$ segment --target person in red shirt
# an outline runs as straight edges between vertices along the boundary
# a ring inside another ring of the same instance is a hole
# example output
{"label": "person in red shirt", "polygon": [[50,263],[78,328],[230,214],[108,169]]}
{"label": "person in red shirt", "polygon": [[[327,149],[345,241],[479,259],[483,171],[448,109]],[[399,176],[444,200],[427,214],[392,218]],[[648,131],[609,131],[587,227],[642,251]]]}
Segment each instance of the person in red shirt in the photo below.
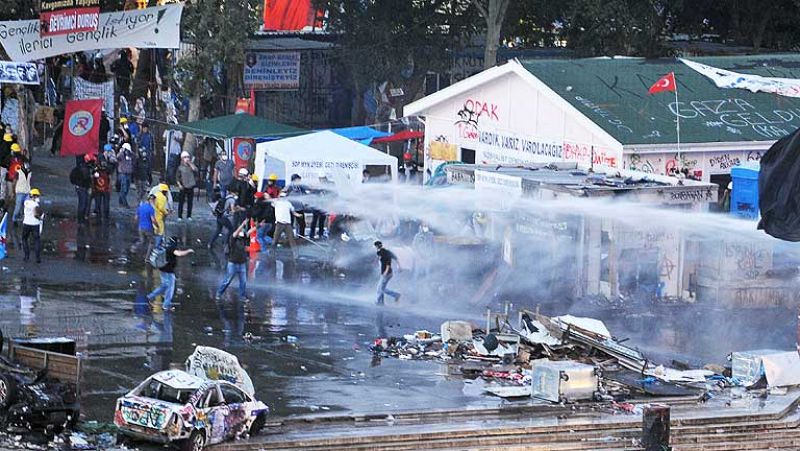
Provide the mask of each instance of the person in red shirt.
{"label": "person in red shirt", "polygon": [[273,173],[268,176],[267,185],[265,191],[267,195],[271,198],[278,198],[282,189],[277,185],[278,176]]}
{"label": "person in red shirt", "polygon": [[15,188],[17,177],[17,172],[21,169],[25,159],[21,146],[15,142],[10,147],[11,153],[5,179],[6,187],[6,204],[9,205],[16,196]]}

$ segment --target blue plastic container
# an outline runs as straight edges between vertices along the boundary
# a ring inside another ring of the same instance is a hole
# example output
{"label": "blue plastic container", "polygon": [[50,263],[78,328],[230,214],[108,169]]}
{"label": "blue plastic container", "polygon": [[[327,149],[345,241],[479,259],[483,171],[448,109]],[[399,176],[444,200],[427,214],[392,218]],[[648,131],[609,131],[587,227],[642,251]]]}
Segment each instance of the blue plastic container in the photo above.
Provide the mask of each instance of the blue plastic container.
{"label": "blue plastic container", "polygon": [[757,219],[759,216],[759,209],[758,205],[759,201],[758,182],[760,167],[758,163],[753,163],[740,166],[736,166],[731,169],[731,174],[733,186],[732,189],[730,207],[730,213],[736,216],[749,219]]}

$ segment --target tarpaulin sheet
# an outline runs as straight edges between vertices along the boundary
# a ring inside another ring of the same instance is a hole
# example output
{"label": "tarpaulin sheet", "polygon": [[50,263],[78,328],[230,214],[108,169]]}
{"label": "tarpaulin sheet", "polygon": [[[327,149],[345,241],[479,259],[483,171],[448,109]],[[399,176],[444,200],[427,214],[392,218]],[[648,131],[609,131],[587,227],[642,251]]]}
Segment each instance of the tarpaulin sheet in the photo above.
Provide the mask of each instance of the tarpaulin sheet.
{"label": "tarpaulin sheet", "polygon": [[758,183],[759,193],[759,207],[762,218],[757,227],[773,237],[789,241],[800,241],[800,128],[790,135],[781,139],[771,146],[761,159]]}

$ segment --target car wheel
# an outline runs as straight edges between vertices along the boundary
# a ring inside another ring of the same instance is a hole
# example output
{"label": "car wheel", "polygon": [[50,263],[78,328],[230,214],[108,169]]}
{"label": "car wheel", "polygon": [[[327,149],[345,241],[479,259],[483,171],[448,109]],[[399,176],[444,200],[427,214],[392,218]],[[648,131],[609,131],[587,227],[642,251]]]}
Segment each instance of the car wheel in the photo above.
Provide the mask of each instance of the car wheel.
{"label": "car wheel", "polygon": [[183,441],[180,446],[180,451],[202,451],[205,445],[205,436],[203,432],[199,430],[194,430],[188,439]]}
{"label": "car wheel", "polygon": [[8,407],[13,404],[17,394],[16,391],[16,382],[13,378],[9,376],[4,374],[0,374],[0,409],[4,409]]}
{"label": "car wheel", "polygon": [[249,431],[249,436],[254,436],[259,434],[263,428],[266,422],[266,415],[262,413],[257,416],[257,417],[251,425]]}

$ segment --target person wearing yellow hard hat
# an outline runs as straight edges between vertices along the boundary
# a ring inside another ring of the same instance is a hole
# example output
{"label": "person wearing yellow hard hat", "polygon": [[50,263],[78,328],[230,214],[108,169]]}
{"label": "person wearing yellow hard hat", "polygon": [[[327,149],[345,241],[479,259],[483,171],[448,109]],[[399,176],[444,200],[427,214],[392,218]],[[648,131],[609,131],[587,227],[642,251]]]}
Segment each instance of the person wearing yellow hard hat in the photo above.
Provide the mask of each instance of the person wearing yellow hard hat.
{"label": "person wearing yellow hard hat", "polygon": [[20,219],[20,215],[22,214],[24,201],[25,201],[31,191],[30,183],[31,175],[31,169],[29,164],[25,161],[24,161],[21,166],[16,172],[14,185],[16,196],[14,211],[12,217],[12,222],[17,223]]}
{"label": "person wearing yellow hard hat", "polygon": [[271,198],[278,198],[280,194],[281,188],[277,185],[278,178],[277,174],[271,173],[267,180],[267,185],[265,191],[267,195]]}
{"label": "person wearing yellow hard hat", "polygon": [[10,146],[10,155],[3,163],[3,165],[6,169],[5,180],[5,198],[9,204],[12,199],[15,199],[15,187],[17,178],[17,174],[27,160],[22,151],[21,147],[17,142],[13,142]]}
{"label": "person wearing yellow hard hat", "polygon": [[30,238],[32,237],[35,250],[36,263],[41,263],[41,232],[44,214],[41,209],[39,199],[41,195],[39,189],[33,188],[30,192],[28,199],[24,201],[23,225],[22,236],[24,255],[24,261],[29,261],[30,253]]}

